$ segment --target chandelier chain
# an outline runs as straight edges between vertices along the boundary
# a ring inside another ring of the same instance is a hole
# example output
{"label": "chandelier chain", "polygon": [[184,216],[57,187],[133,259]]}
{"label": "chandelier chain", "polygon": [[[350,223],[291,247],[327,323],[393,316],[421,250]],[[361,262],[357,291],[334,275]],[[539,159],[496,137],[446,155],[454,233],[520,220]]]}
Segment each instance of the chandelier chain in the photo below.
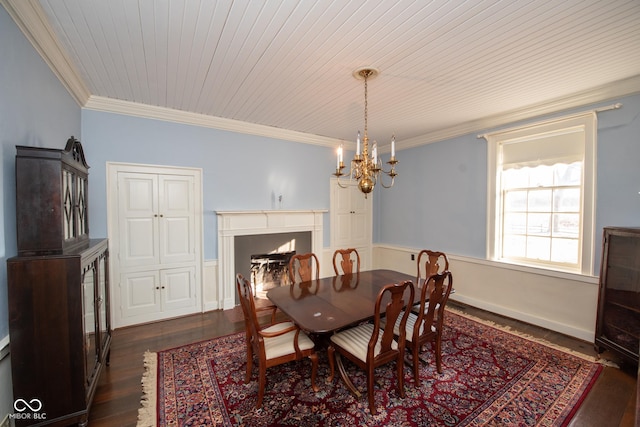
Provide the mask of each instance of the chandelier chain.
{"label": "chandelier chain", "polygon": [[368,124],[368,73],[364,73],[364,87],[365,91],[364,110],[364,137],[367,138],[368,132],[367,134]]}

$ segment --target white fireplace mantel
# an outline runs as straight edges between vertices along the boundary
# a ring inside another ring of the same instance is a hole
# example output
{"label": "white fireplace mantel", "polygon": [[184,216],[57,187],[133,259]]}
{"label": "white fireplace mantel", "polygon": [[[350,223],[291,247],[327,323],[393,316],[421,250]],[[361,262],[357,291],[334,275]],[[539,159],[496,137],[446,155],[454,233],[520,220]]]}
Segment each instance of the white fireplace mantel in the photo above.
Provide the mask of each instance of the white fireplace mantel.
{"label": "white fireplace mantel", "polygon": [[218,259],[219,263],[218,276],[218,281],[222,295],[220,299],[223,305],[223,309],[232,309],[235,305],[235,247],[234,238],[238,236],[310,231],[312,251],[318,256],[322,266],[323,238],[323,215],[328,210],[259,210],[257,211],[216,211],[218,234]]}

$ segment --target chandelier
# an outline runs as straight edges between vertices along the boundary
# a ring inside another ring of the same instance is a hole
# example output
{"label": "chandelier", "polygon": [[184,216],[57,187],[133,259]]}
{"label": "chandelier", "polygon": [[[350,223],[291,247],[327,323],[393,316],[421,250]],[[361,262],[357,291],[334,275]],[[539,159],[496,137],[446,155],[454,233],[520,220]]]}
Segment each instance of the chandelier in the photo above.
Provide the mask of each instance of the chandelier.
{"label": "chandelier", "polygon": [[[367,83],[369,78],[373,78],[378,75],[378,70],[370,67],[365,67],[354,70],[353,74],[355,78],[364,80],[364,130],[361,150],[361,136],[360,131],[358,131],[356,143],[356,153],[351,161],[349,173],[344,173],[343,150],[342,144],[338,149],[337,156],[336,172],[334,174],[337,178],[337,182],[340,187],[345,188],[348,186],[341,184],[340,177],[348,175],[350,180],[357,180],[359,189],[366,197],[374,188],[379,179],[383,188],[389,188],[393,186],[396,174],[395,166],[398,162],[395,157],[395,136],[392,137],[391,144],[391,155],[390,159],[387,163],[390,167],[389,171],[382,170],[382,162],[377,153],[377,144],[374,139],[370,152],[369,146],[368,129],[368,88]],[[389,185],[385,185],[382,179],[385,175],[389,176],[391,180]]]}

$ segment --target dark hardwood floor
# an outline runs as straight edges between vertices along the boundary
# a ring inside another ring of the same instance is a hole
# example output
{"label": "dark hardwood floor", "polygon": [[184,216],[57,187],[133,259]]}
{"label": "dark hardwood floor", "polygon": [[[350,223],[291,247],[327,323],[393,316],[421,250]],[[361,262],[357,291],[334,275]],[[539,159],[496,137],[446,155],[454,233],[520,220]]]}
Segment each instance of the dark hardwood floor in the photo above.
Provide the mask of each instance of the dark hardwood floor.
{"label": "dark hardwood floor", "polygon": [[[242,320],[234,310],[209,312],[160,322],[118,329],[113,334],[110,364],[102,373],[90,415],[90,427],[107,426],[119,427],[135,426],[142,392],[140,380],[143,373],[143,355],[146,350],[154,352],[239,331],[244,328]],[[635,404],[636,372],[634,367],[622,364],[622,369],[606,367],[570,424],[574,427],[625,427],[634,425],[635,415]],[[525,333],[583,353],[596,354],[592,344],[470,307],[449,303],[453,306],[470,314]],[[605,358],[616,360],[613,354],[604,353]]]}

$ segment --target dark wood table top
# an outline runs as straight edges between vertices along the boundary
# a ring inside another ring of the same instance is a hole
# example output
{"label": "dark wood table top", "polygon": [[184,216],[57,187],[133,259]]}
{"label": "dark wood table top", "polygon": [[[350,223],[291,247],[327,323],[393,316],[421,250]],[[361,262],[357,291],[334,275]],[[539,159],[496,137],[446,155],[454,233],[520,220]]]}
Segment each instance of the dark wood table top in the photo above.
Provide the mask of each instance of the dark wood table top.
{"label": "dark wood table top", "polygon": [[398,283],[408,280],[415,282],[415,276],[408,275],[403,273],[390,270],[370,270],[351,275],[328,277],[292,285],[274,288],[268,291],[267,296],[274,304],[303,330],[312,333],[329,333],[371,318],[374,314],[375,302],[380,289],[389,283]]}

